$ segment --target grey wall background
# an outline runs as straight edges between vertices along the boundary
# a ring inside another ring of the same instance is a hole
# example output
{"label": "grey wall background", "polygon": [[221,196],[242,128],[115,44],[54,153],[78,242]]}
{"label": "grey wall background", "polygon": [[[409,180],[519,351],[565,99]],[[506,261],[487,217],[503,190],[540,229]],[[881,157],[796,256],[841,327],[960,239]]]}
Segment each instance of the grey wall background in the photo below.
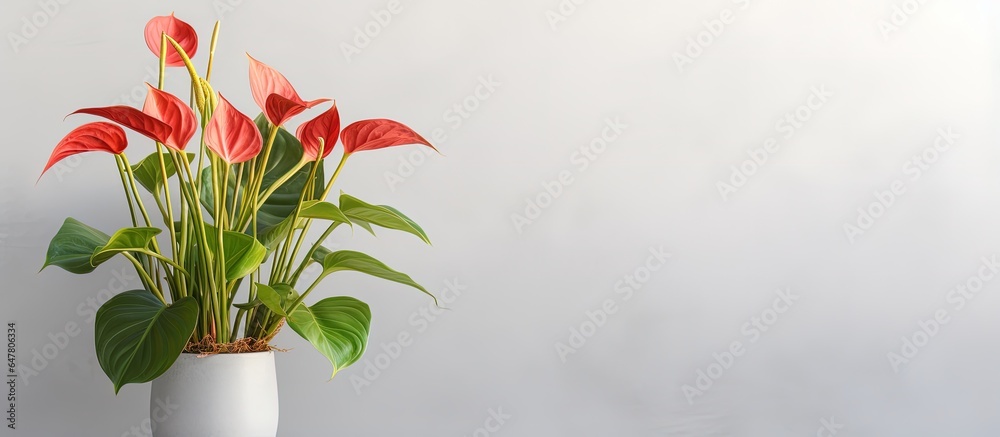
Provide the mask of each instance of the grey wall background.
{"label": "grey wall background", "polygon": [[[369,44],[348,60],[342,49],[387,1],[331,2],[229,0],[172,2],[4,2],[0,27],[8,44],[0,50],[3,140],[0,268],[4,281],[0,318],[18,323],[21,364],[30,368],[33,352],[59,351],[20,383],[19,428],[12,436],[143,436],[149,385],[127,386],[117,398],[93,356],[92,304],[139,282],[123,262],[108,264],[87,277],[55,269],[37,274],[48,241],[66,215],[113,231],[127,222],[110,156],[84,154],[35,181],[55,142],[87,117],[60,118],[78,107],[142,103],[144,81],[154,81],[155,60],[142,43],[146,19],[173,11],[201,31],[203,63],[212,22],[223,19],[214,83],[239,109],[256,114],[247,84],[245,51],[283,71],[305,98],[336,97],[345,121],[374,117],[398,118],[427,135],[441,128],[440,157],[408,148],[357,156],[346,169],[339,188],[362,198],[396,206],[424,225],[435,244],[429,248],[408,235],[337,234],[331,242],[370,253],[441,293],[451,281],[463,290],[446,313],[426,319],[428,300],[406,288],[347,274],[325,284],[319,295],[349,294],[371,302],[375,319],[367,358],[327,383],[327,361],[287,329],[276,343],[293,351],[278,356],[283,436],[606,436],[812,436],[832,422],[839,436],[992,435],[1000,433],[996,335],[1000,330],[1000,283],[983,259],[1000,256],[1000,163],[995,3],[986,1],[910,2],[899,0],[819,2],[737,1],[407,1]],[[359,380],[401,332],[413,339],[395,358],[383,355],[378,377]],[[527,214],[526,198],[546,204],[528,225],[515,226],[511,214]],[[845,224],[858,225],[860,207],[878,214],[862,234],[847,235]],[[719,193],[740,166],[755,170],[735,192]],[[599,141],[608,118],[627,126],[604,148]],[[651,249],[672,254],[662,269],[643,272]],[[587,320],[607,303],[617,309],[596,330]],[[560,175],[569,182],[550,203],[543,193]],[[133,162],[148,153],[139,137],[131,137]],[[735,341],[740,352],[726,370],[718,365]],[[895,185],[897,193],[889,207],[871,206]],[[497,412],[509,417],[493,432],[483,426]],[[169,86],[183,90],[184,74],[172,69]],[[580,149],[602,148],[583,169]],[[933,148],[940,128],[958,136]],[[777,289],[795,297],[791,306],[775,302]],[[477,86],[490,78],[499,84],[491,94]],[[744,163],[762,152],[769,158],[761,166]],[[81,331],[59,342],[69,322]],[[825,102],[810,98],[814,88],[826,90]],[[476,109],[457,119],[454,105]],[[625,280],[646,279],[629,292]],[[572,331],[590,333],[581,346]],[[963,297],[957,286],[981,290]]]}

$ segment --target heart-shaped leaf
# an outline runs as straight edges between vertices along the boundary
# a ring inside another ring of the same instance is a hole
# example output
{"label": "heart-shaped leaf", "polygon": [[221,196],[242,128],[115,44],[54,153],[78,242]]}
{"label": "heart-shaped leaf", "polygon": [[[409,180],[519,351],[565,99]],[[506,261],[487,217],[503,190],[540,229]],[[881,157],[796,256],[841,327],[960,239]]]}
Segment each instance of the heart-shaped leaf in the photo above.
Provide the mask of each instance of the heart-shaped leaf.
{"label": "heart-shaped leaf", "polygon": [[341,194],[340,199],[340,210],[355,223],[363,226],[371,232],[370,226],[364,226],[369,223],[382,227],[411,233],[430,245],[430,241],[425,232],[412,220],[397,210],[388,206],[372,205],[346,194]]}
{"label": "heart-shaped leaf", "polygon": [[95,327],[95,341],[98,360],[102,369],[111,380],[116,394],[124,384],[148,382],[163,374],[175,361],[191,337],[198,321],[199,310],[197,302],[191,297],[185,297],[167,307],[147,290],[134,290],[124,292],[113,297],[100,307],[96,314]]}
{"label": "heart-shaped leaf", "polygon": [[138,252],[149,253],[148,247],[153,238],[161,232],[161,229],[146,227],[139,227],[135,228],[125,228],[121,229],[111,236],[107,244],[97,249],[93,254],[90,260],[92,265],[97,266],[110,259],[115,255],[122,252]]}
{"label": "heart-shaped leaf", "polygon": [[73,218],[67,218],[57,233],[52,239],[49,245],[43,269],[48,266],[54,265],[72,273],[82,274],[91,272],[97,267],[91,264],[91,258],[95,251],[108,243],[110,236]]}
{"label": "heart-shaped leaf", "polygon": [[[232,231],[223,231],[223,253],[225,257],[226,279],[230,281],[245,277],[258,268],[267,255],[267,250],[263,245],[251,236],[246,234]],[[216,228],[206,224],[205,226],[208,237],[207,243],[210,251],[218,256],[219,252],[218,236]]]}
{"label": "heart-shaped leaf", "polygon": [[314,259],[323,256],[320,262],[323,268],[321,278],[339,271],[354,271],[363,273],[416,288],[431,297],[437,303],[436,297],[405,274],[391,268],[369,255],[359,252],[346,250],[329,253],[325,248],[320,248],[324,251],[319,250],[313,255]]}
{"label": "heart-shaped leaf", "polygon": [[333,369],[331,379],[341,370],[356,362],[363,355],[368,341],[371,319],[370,307],[362,301],[349,297],[331,297],[322,300],[310,307],[301,304],[287,317],[288,324],[295,332],[308,341],[331,362]]}

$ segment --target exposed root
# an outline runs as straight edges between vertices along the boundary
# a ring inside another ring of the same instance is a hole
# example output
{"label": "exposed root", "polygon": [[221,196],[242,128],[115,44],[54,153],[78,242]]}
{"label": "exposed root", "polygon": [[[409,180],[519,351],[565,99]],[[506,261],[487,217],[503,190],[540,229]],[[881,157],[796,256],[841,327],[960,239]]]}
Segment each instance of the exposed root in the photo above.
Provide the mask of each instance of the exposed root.
{"label": "exposed root", "polygon": [[230,343],[217,343],[215,339],[209,335],[196,342],[189,342],[184,349],[184,353],[197,353],[201,356],[205,356],[217,354],[231,354],[276,351],[287,351],[273,346],[266,339],[242,338]]}

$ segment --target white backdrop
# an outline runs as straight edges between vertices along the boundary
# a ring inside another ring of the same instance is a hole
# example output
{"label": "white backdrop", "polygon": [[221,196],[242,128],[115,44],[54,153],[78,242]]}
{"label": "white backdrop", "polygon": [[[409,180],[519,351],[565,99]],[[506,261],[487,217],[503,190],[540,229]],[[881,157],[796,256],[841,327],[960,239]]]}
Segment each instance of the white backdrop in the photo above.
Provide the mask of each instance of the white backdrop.
{"label": "white backdrop", "polygon": [[[230,0],[170,2],[33,0],[2,3],[0,10],[7,46],[0,49],[3,147],[0,222],[1,321],[17,321],[21,365],[27,370],[19,380],[18,429],[3,436],[144,436],[149,385],[128,385],[117,398],[94,358],[92,310],[113,293],[140,285],[125,263],[111,263],[84,277],[51,268],[37,275],[48,241],[67,215],[112,232],[128,220],[110,156],[93,154],[69,160],[34,184],[54,144],[87,116],[61,117],[79,107],[140,103],[157,63],[141,39],[146,19],[173,11],[201,32],[203,62],[213,21],[223,21],[213,82],[241,111],[257,113],[248,89],[246,52],[281,70],[305,98],[335,97],[346,122],[379,116],[403,121],[436,141],[443,157],[408,147],[357,156],[343,173],[339,188],[360,198],[398,207],[424,226],[435,245],[427,246],[407,234],[336,234],[337,245],[370,253],[452,300],[446,313],[431,312],[429,299],[404,287],[348,273],[324,284],[317,294],[357,296],[373,306],[373,332],[367,357],[328,382],[328,362],[287,329],[276,342],[291,351],[278,356],[282,436],[832,436],[992,436],[1000,433],[996,335],[1000,330],[1000,280],[992,281],[1000,251],[1000,167],[996,4],[982,1],[850,0],[840,2],[591,0],[276,2]],[[168,86],[183,90],[185,73],[171,69]],[[139,137],[133,137],[132,162],[148,153]]]}

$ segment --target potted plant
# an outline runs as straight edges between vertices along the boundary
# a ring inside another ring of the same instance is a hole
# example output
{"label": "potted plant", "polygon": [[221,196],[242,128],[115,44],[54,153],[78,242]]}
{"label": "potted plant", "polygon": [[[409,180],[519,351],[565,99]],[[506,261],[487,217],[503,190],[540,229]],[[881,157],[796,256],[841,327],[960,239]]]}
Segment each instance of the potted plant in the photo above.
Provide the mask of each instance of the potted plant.
{"label": "potted plant", "polygon": [[[428,292],[408,276],[359,251],[325,249],[322,242],[340,226],[372,231],[374,226],[410,233],[429,244],[427,234],[412,220],[393,207],[371,204],[347,194],[328,200],[346,161],[356,153],[409,144],[434,146],[407,126],[387,119],[359,120],[342,129],[337,104],[327,99],[303,100],[281,73],[248,55],[251,95],[263,113],[253,120],[234,107],[210,80],[219,25],[213,31],[205,70],[199,71],[191,60],[199,45],[195,29],[172,15],[153,18],[145,27],[145,43],[159,58],[159,84],[150,86],[142,109],[120,106],[79,109],[72,114],[88,114],[110,120],[89,122],[71,131],[57,144],[43,172],[70,155],[97,150],[113,154],[133,226],[107,233],[69,217],[50,242],[44,266],[56,266],[77,274],[87,274],[115,256],[125,257],[136,269],[144,287],[114,296],[97,311],[95,326],[96,357],[117,393],[125,384],[152,382],[151,413],[165,398],[181,407],[169,415],[151,414],[155,436],[275,436],[278,414],[272,339],[285,323],[331,361],[333,374],[357,361],[366,349],[371,317],[368,304],[346,295],[317,299],[313,292],[324,278],[339,271],[360,272]],[[167,67],[184,67],[190,77],[190,104],[162,88]],[[128,142],[123,127],[149,138],[148,155],[133,165],[125,153]],[[306,109],[328,104],[328,108],[290,133],[285,124]],[[323,162],[337,148],[341,158],[331,176],[327,177]],[[319,277],[299,284],[307,268],[318,265]],[[326,227],[317,240],[308,238],[313,225]]]}

